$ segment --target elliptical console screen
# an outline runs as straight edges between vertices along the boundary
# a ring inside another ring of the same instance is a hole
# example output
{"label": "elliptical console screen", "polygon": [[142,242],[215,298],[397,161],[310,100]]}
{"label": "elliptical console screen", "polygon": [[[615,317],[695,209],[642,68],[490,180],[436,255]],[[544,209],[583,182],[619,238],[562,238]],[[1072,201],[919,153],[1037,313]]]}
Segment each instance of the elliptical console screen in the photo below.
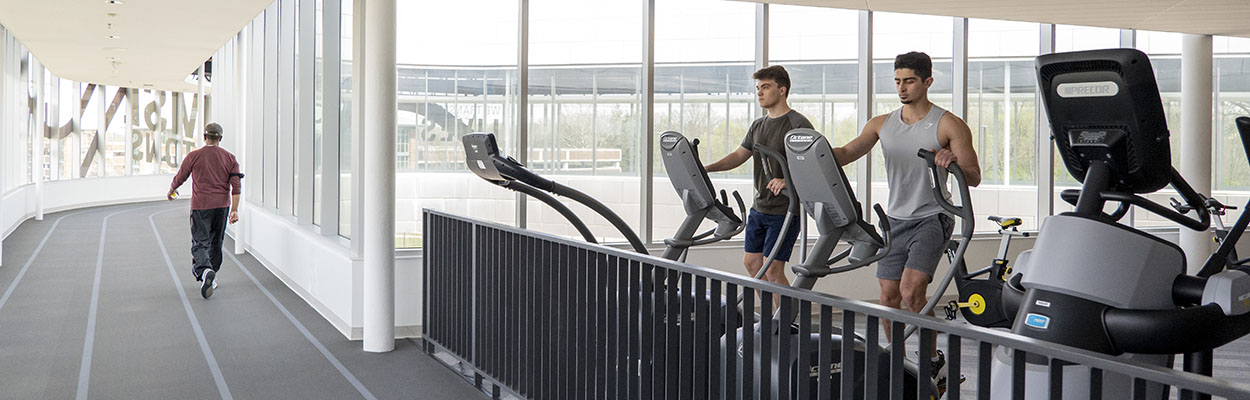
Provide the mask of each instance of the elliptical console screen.
{"label": "elliptical console screen", "polygon": [[462,140],[466,155],[466,163],[471,171],[480,177],[487,180],[494,181],[508,180],[498,171],[494,163],[494,158],[500,154],[493,134],[487,133],[472,133],[464,136]]}

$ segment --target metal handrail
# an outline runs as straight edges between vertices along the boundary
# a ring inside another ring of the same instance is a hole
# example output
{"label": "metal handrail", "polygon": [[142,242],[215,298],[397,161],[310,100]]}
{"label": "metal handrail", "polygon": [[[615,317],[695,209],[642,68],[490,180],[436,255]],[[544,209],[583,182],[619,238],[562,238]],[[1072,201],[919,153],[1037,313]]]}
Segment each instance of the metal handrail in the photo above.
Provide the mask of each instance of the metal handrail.
{"label": "metal handrail", "polygon": [[1130,363],[1108,355],[1004,332],[902,311],[880,305],[824,293],[799,289],[657,257],[569,239],[553,235],[460,216],[435,210],[425,209],[426,214],[470,223],[478,227],[485,227],[622,259],[634,261],[682,273],[703,277],[794,299],[915,326],[927,330],[979,341],[1061,360],[1065,362],[1122,374],[1148,381],[1228,398],[1247,398],[1250,394],[1250,384],[1232,381],[1174,370],[1152,365]]}

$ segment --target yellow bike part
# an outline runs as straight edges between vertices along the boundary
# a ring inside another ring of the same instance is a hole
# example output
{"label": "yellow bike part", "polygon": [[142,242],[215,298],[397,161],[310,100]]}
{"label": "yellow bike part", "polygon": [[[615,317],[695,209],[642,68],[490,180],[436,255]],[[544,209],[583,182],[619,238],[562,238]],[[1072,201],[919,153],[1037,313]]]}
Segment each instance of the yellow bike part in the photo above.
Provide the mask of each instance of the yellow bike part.
{"label": "yellow bike part", "polygon": [[980,315],[986,311],[986,300],[979,294],[974,293],[969,298],[969,302],[960,302],[956,304],[960,308],[968,308],[976,315]]}

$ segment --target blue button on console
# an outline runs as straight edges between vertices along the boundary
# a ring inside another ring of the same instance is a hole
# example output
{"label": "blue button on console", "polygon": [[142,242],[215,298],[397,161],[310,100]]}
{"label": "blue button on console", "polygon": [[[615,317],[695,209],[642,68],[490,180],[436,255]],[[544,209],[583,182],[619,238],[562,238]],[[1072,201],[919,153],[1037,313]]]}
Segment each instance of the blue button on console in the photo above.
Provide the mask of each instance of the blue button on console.
{"label": "blue button on console", "polygon": [[1046,316],[1038,314],[1031,313],[1027,315],[1025,321],[1025,325],[1031,327],[1039,329],[1048,329],[1050,321],[1050,318]]}

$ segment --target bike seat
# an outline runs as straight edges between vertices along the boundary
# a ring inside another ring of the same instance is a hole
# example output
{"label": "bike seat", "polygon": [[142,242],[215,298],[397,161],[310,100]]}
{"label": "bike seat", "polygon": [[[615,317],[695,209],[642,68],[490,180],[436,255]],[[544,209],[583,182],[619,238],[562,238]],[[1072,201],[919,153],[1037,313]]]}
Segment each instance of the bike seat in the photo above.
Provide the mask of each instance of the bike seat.
{"label": "bike seat", "polygon": [[999,225],[1001,229],[1006,229],[1021,225],[1022,223],[1022,219],[1018,217],[1005,217],[991,216],[987,218]]}

